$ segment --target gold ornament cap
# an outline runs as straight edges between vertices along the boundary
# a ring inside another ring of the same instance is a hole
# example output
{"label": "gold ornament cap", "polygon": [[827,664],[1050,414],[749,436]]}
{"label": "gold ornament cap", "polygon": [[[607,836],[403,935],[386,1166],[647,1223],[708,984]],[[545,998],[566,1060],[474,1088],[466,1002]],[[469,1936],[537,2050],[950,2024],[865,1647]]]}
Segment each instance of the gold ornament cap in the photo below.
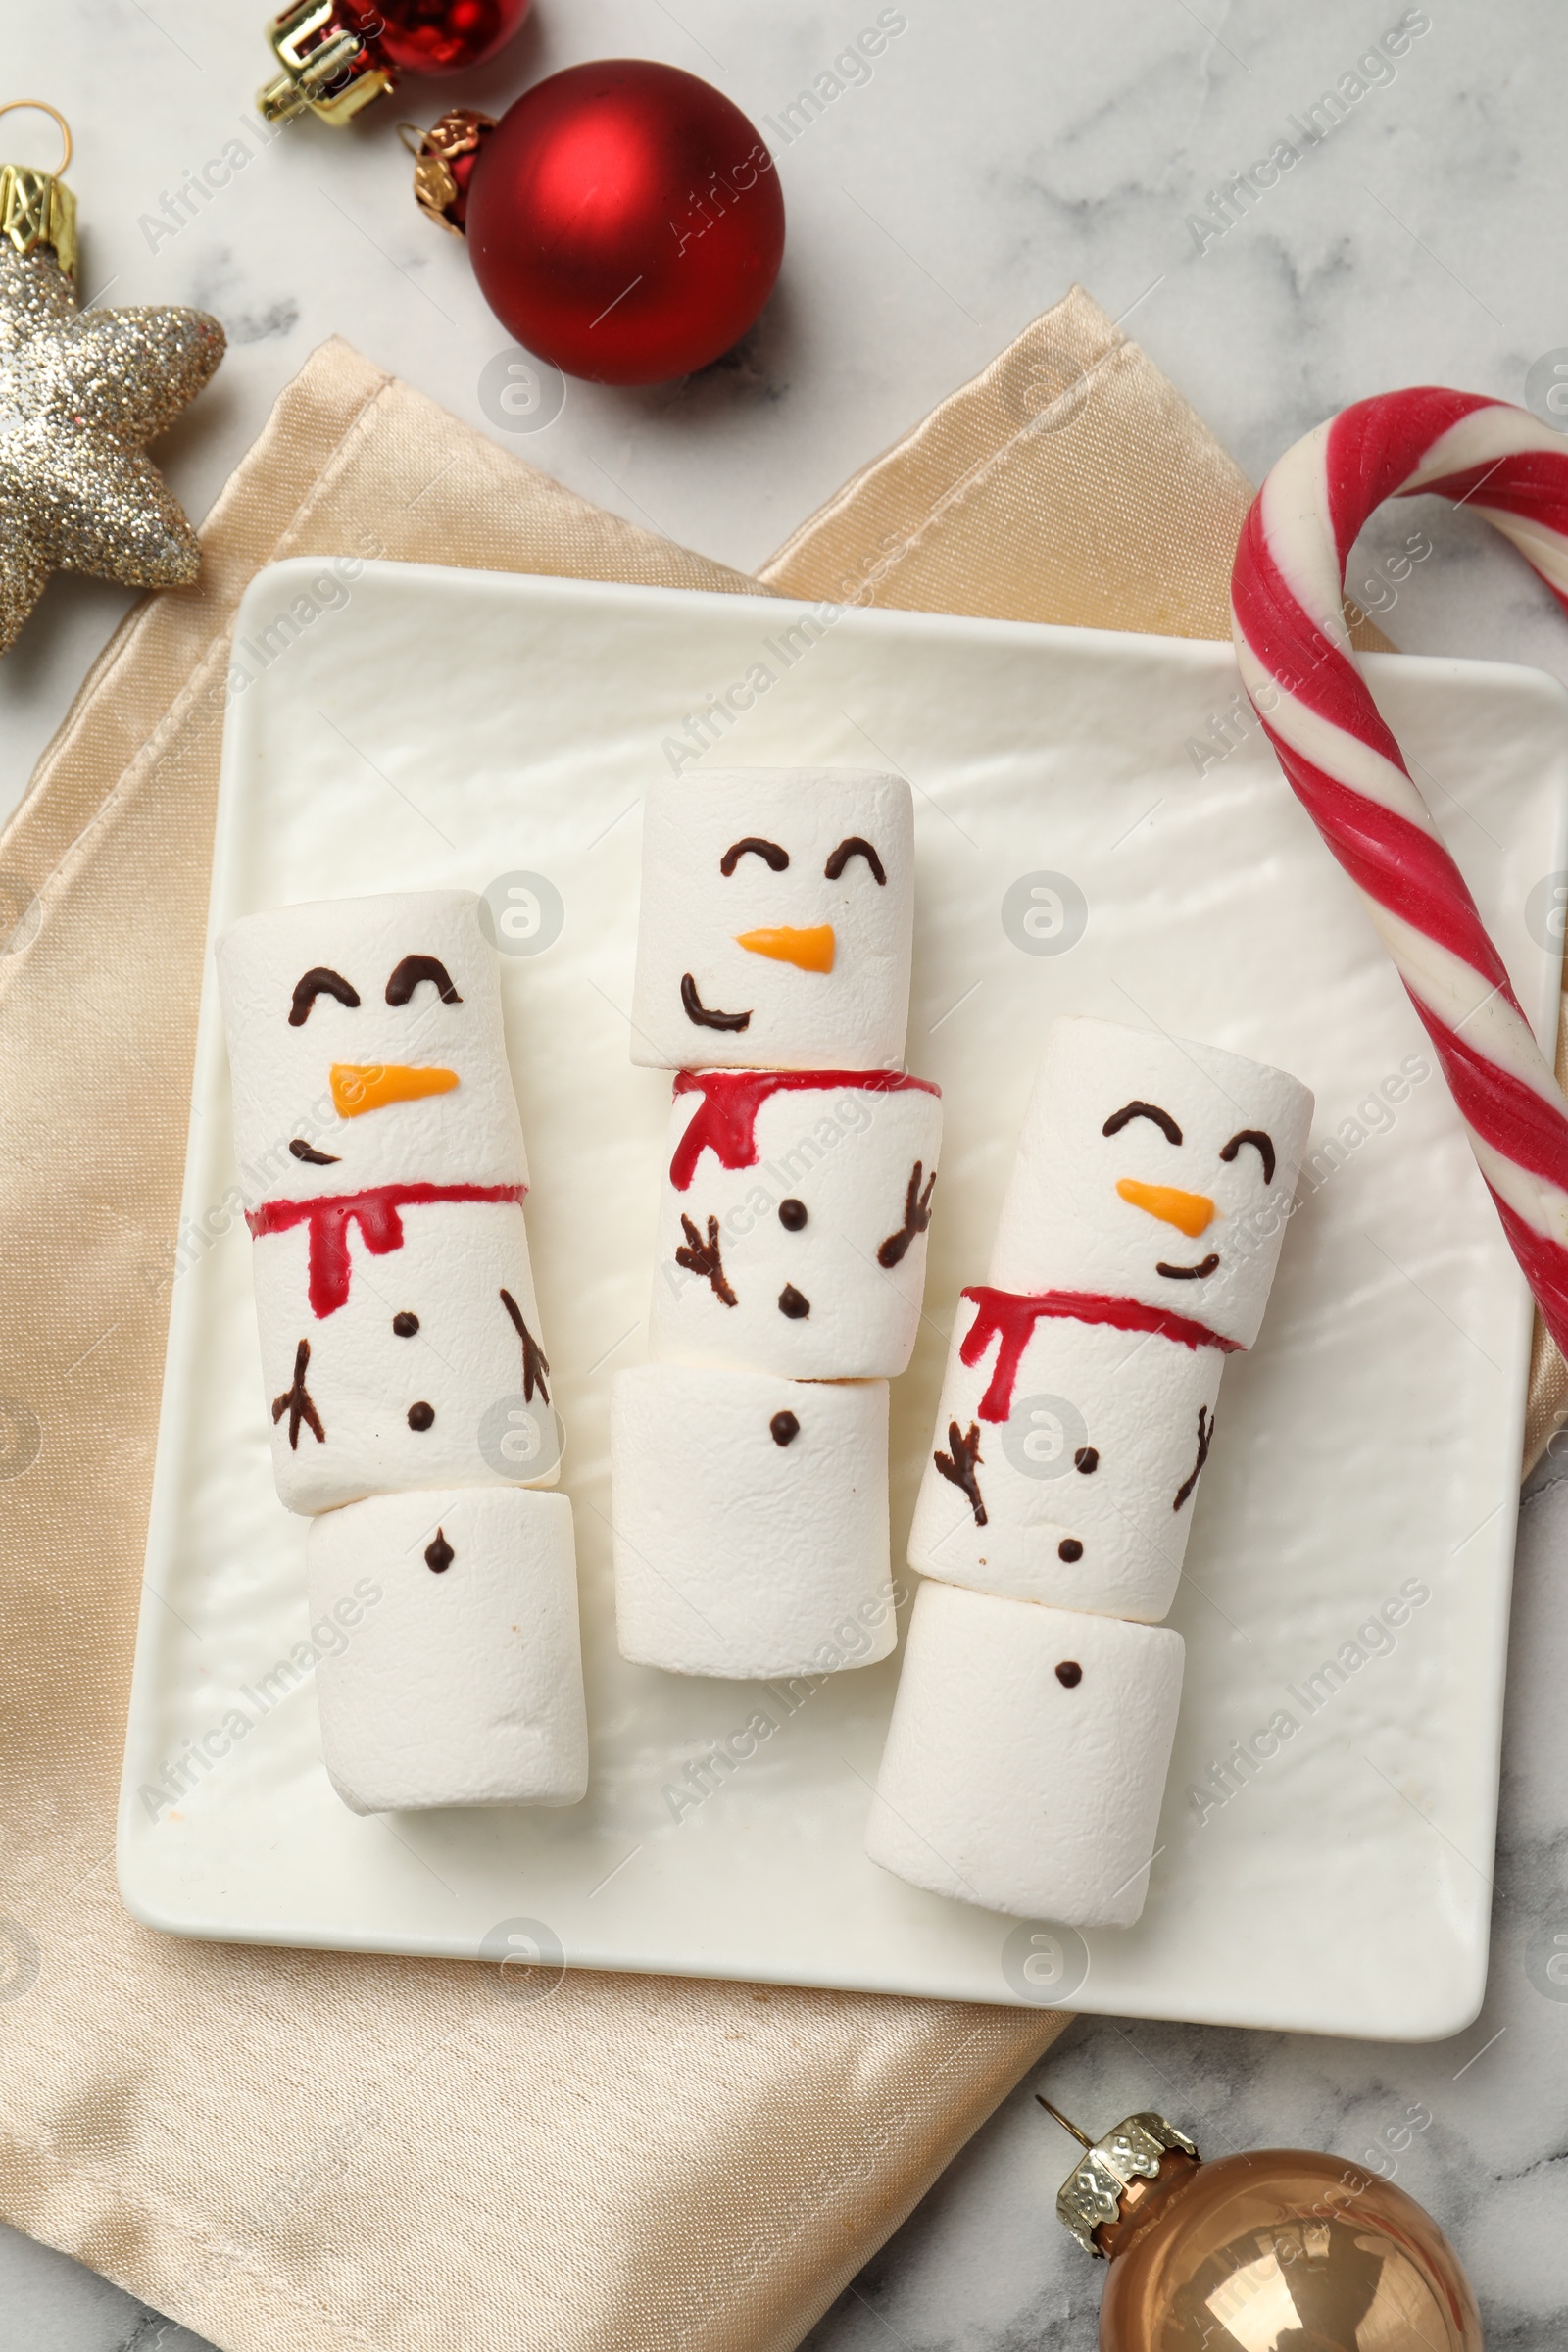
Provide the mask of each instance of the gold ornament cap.
{"label": "gold ornament cap", "polygon": [[1144,2111],[1128,2117],[1093,2143],[1043,2098],[1039,2101],[1087,2150],[1057,2194],[1057,2216],[1088,2253],[1100,2260],[1105,2257],[1094,2238],[1096,2230],[1122,2218],[1124,2200],[1136,2182],[1157,2179],[1166,2157],[1174,2152],[1200,2162],[1197,2146],[1181,2131],[1158,2113]]}
{"label": "gold ornament cap", "polygon": [[378,50],[368,30],[360,30],[336,0],[302,0],[282,12],[268,28],[268,36],[280,72],[257,93],[257,108],[268,122],[283,122],[308,111],[329,124],[340,126],[397,85],[397,75]]}
{"label": "gold ornament cap", "polygon": [[472,108],[453,108],[422,133],[415,123],[400,123],[399,136],[408,152],[415,157],[414,193],[421,213],[438,226],[460,237],[466,236],[467,176],[488,133],[496,127],[496,120]]}
{"label": "gold ornament cap", "polygon": [[0,116],[17,111],[37,111],[49,115],[61,130],[64,151],[56,172],[48,172],[29,166],[7,163],[0,166],[0,236],[24,259],[43,246],[51,250],[62,272],[74,280],[77,261],[75,197],[60,175],[69,167],[73,150],[71,130],[64,117],[46,101],[15,100],[0,106]]}

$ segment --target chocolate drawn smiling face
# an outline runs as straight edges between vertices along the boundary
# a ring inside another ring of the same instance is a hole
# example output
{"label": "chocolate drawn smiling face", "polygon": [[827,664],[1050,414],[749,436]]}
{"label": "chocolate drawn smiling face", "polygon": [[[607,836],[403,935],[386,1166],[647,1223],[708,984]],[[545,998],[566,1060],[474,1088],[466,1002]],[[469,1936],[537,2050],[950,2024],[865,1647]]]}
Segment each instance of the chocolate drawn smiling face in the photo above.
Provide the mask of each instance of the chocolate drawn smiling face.
{"label": "chocolate drawn smiling face", "polygon": [[353,1193],[386,1183],[525,1183],[519,1122],[506,1063],[495,955],[480,929],[477,900],[467,893],[434,892],[349,900],[270,911],[235,924],[218,944],[217,960],[230,1046],[237,1153],[246,1202]]}
{"label": "chocolate drawn smiling face", "polygon": [[[1118,1198],[1135,1210],[1172,1228],[1194,1244],[1207,1239],[1214,1222],[1225,1213],[1208,1194],[1188,1191],[1175,1184],[1152,1182],[1133,1177],[1118,1178],[1115,1188]],[[1147,1121],[1177,1151],[1183,1150],[1186,1138],[1175,1118],[1160,1105],[1134,1099],[1107,1117],[1101,1134],[1109,1139],[1138,1121]],[[1278,1161],[1274,1144],[1264,1129],[1239,1129],[1218,1152],[1221,1163],[1234,1163],[1244,1144],[1256,1152],[1265,1187],[1273,1184]],[[1175,1252],[1175,1262],[1157,1259],[1154,1271],[1164,1280],[1202,1283],[1211,1280],[1223,1262],[1219,1249],[1207,1247],[1200,1258]]]}
{"label": "chocolate drawn smiling face", "polygon": [[912,922],[912,798],[903,779],[851,772],[755,770],[658,784],[645,804],[642,899],[632,1022],[632,1059],[653,1066],[848,1068],[898,1066],[904,1050]]}
{"label": "chocolate drawn smiling face", "polygon": [[1067,1019],[1053,1028],[1026,1118],[1018,1162],[1000,1222],[991,1280],[1004,1290],[1065,1289],[1136,1299],[1193,1320],[1246,1347],[1255,1338],[1282,1240],[1311,1116],[1311,1095],[1294,1076],[1212,1047],[1087,1019]]}

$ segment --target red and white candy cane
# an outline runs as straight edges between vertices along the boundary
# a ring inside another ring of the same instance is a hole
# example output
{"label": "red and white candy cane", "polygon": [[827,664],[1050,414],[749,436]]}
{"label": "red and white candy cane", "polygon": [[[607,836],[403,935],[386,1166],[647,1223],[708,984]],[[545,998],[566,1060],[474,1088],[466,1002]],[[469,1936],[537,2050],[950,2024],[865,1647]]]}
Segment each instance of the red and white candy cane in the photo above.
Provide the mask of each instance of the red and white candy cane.
{"label": "red and white candy cane", "polygon": [[1232,578],[1233,634],[1244,682],[1288,778],[1362,897],[1432,1041],[1507,1235],[1553,1340],[1568,1356],[1568,1106],[1517,1003],[1501,958],[1368,689],[1348,641],[1343,607],[1345,566],[1358,531],[1386,498],[1435,492],[1477,511],[1513,542],[1568,611],[1568,443],[1522,409],[1475,395],[1427,386],[1361,401],[1297,443],[1272,468],[1242,531]]}

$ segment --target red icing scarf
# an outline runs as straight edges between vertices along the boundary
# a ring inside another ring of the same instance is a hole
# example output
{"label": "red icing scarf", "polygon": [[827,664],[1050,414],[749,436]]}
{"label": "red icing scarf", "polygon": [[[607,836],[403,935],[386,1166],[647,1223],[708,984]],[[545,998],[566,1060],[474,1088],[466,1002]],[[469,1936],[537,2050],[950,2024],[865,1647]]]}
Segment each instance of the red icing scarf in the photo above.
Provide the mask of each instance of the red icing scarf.
{"label": "red icing scarf", "polygon": [[673,1096],[696,1092],[704,1098],[678,1143],[670,1166],[670,1180],[676,1191],[685,1192],[693,1181],[702,1152],[710,1148],[726,1170],[737,1171],[759,1164],[760,1155],[755,1134],[757,1117],[764,1102],[775,1093],[806,1090],[828,1092],[847,1088],[872,1093],[889,1093],[915,1089],[940,1096],[940,1089],[932,1083],[895,1072],[721,1070],[697,1072],[683,1070],[676,1075]]}
{"label": "red icing scarf", "polygon": [[1242,1344],[1217,1335],[1198,1321],[1129,1298],[1098,1294],[1056,1291],[1019,1296],[980,1285],[962,1290],[961,1297],[976,1303],[978,1313],[959,1349],[962,1362],[971,1368],[981,1360],[995,1338],[1000,1341],[996,1367],[979,1408],[981,1420],[1004,1424],[1010,1414],[1017,1371],[1038,1320],[1054,1317],[1160,1336],[1193,1348],[1213,1348],[1224,1353],[1240,1351]]}
{"label": "red icing scarf", "polygon": [[378,1255],[395,1251],[404,1245],[401,1207],[448,1201],[522,1203],[527,1188],[521,1185],[487,1187],[416,1183],[384,1185],[350,1195],[266,1202],[245,1218],[254,1239],[288,1230],[303,1222],[309,1225],[309,1300],[317,1319],[324,1319],[348,1301],[351,1276],[349,1226],[357,1222],[368,1250]]}

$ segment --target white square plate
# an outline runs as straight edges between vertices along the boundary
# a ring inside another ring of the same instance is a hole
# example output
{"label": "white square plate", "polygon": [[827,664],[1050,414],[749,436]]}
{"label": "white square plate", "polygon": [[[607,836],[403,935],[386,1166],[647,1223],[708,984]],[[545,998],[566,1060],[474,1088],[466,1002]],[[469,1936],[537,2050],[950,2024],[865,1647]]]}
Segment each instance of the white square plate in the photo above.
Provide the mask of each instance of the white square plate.
{"label": "white square plate", "polygon": [[[1217,644],[387,564],[345,580],[293,561],[257,578],[241,610],[219,821],[213,925],[283,901],[542,874],[561,896],[565,925],[545,952],[502,958],[509,1035],[535,1183],[527,1209],[547,1346],[558,1375],[581,1579],[594,1779],[581,1807],[356,1819],[333,1796],[319,1762],[302,1575],[304,1529],[273,1498],[224,1060],[210,972],[204,1004],[121,1826],[121,1886],[138,1919],[198,1936],[470,1957],[518,1936],[577,1963],[1415,2039],[1458,2031],[1483,1992],[1529,1303],[1416,1020],[1358,905],[1253,731],[1200,773],[1192,748],[1237,694],[1230,649]],[[1186,1692],[1147,1914],[1135,1931],[1053,1935],[912,1890],[868,1863],[860,1840],[898,1664],[828,1677],[810,1696],[627,1667],[614,1648],[606,1453],[610,1378],[642,1353],[668,1081],[627,1059],[641,790],[703,735],[713,764],[901,766],[916,788],[919,876],[909,1067],[944,1086],[948,1126],[920,1349],[894,1396],[895,1560],[901,1550],[959,1286],[980,1278],[1044,1027],[1063,1010],[1157,1024],[1288,1066],[1310,1083],[1339,1158],[1294,1218],[1261,1346],[1231,1364],[1174,1621],[1188,1642]],[[1368,666],[1544,1042],[1556,1015],[1557,963],[1530,891],[1565,865],[1565,695],[1544,676],[1501,666],[1386,656]],[[1009,889],[1039,873],[1068,877],[1088,908],[1083,936],[1060,953],[1048,898],[1042,942],[1002,912]],[[1222,1802],[1189,1792],[1284,1709],[1298,1728]],[[1392,1636],[1357,1632],[1413,1584],[1425,1593]]]}

